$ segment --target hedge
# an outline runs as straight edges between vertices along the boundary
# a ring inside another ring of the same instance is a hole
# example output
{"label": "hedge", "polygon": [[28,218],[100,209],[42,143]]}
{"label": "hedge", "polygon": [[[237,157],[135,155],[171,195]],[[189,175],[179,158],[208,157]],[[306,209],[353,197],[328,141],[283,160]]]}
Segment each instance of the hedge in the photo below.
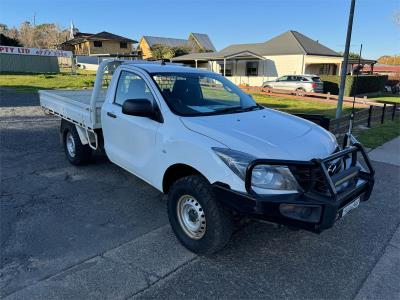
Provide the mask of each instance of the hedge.
{"label": "hedge", "polygon": [[[385,75],[359,75],[357,83],[355,87],[356,76],[346,75],[345,96],[351,96],[361,94],[379,92],[384,90],[384,87],[389,77]],[[324,83],[324,93],[331,92],[329,93],[337,95],[339,91],[340,76],[336,75],[320,75],[321,79]]]}

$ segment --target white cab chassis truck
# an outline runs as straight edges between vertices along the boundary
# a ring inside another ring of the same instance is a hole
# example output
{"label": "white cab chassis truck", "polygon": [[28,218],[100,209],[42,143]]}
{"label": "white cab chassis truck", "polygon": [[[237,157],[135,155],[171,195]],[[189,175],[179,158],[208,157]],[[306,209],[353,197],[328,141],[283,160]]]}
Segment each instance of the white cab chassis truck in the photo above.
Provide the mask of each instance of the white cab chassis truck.
{"label": "white cab chassis truck", "polygon": [[110,161],[139,177],[162,192],[168,194],[167,211],[172,228],[180,242],[191,251],[201,254],[210,254],[224,247],[229,240],[233,229],[233,216],[257,218],[318,233],[333,226],[336,221],[370,197],[374,182],[374,171],[362,146],[350,135],[346,136],[344,146],[340,147],[332,134],[315,124],[295,116],[257,105],[252,98],[219,74],[177,65],[160,63],[138,63],[114,60],[100,63],[93,91],[85,90],[62,90],[40,91],[40,102],[45,111],[61,117],[60,135],[67,159],[74,165],[87,164],[94,149],[104,149]]}

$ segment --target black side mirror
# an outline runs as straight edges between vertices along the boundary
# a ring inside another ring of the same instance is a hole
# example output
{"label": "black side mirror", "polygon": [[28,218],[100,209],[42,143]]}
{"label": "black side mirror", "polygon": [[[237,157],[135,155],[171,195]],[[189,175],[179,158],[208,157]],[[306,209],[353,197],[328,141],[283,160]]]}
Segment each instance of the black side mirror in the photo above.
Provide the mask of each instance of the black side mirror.
{"label": "black side mirror", "polygon": [[147,99],[128,99],[123,103],[122,108],[122,113],[128,115],[146,117],[150,118],[154,118],[154,114],[155,115],[152,103]]}

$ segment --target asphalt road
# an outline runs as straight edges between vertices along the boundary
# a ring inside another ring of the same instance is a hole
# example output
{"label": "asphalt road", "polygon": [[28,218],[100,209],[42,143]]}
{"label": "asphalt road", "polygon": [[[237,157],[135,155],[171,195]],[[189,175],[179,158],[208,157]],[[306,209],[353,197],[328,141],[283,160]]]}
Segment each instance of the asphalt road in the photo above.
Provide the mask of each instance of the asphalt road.
{"label": "asphalt road", "polygon": [[2,93],[1,97],[0,118],[1,183],[0,230],[1,253],[0,268],[0,296],[12,299],[34,299],[57,298],[71,299],[106,298],[110,299],[139,298],[224,298],[353,299],[380,257],[400,222],[399,189],[400,176],[399,168],[390,164],[375,162],[377,181],[371,200],[350,213],[332,229],[320,235],[275,227],[269,224],[252,222],[237,232],[225,250],[211,257],[197,257],[180,246],[169,228],[164,197],[155,189],[111,163],[99,153],[89,166],[75,168],[66,161],[58,136],[59,120],[50,116],[44,116],[37,104],[37,98],[29,94]]}

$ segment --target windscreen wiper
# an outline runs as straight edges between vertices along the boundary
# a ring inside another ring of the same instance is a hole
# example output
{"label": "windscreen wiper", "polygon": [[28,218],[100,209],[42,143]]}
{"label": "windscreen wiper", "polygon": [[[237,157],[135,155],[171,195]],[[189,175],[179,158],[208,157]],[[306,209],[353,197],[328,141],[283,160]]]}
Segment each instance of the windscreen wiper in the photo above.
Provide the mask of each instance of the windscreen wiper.
{"label": "windscreen wiper", "polygon": [[212,114],[229,113],[240,112],[244,112],[251,111],[257,109],[263,109],[263,107],[257,104],[258,105],[255,105],[243,108],[244,107],[238,106],[230,107],[222,109],[217,110],[212,113]]}
{"label": "windscreen wiper", "polygon": [[233,107],[229,107],[221,109],[215,110],[213,113],[219,114],[220,113],[238,112],[242,111],[243,108],[240,106],[235,106]]}
{"label": "windscreen wiper", "polygon": [[258,104],[244,108],[242,108],[242,111],[246,112],[247,111],[252,111],[258,109],[263,109],[264,107]]}

